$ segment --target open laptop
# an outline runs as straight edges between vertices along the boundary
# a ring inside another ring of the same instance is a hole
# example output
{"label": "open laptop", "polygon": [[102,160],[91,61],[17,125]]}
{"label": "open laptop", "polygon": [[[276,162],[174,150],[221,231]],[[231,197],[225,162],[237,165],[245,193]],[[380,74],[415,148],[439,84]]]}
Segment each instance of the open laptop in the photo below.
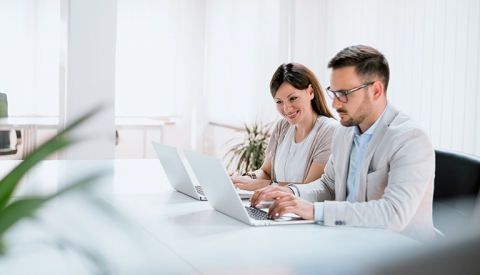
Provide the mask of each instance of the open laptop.
{"label": "open laptop", "polygon": [[204,193],[201,186],[199,184],[195,184],[195,179],[193,179],[193,175],[189,174],[179,153],[177,148],[161,144],[154,142],[152,142],[153,147],[168,178],[171,185],[175,190],[198,200],[208,200]]}
{"label": "open laptop", "polygon": [[266,217],[267,212],[263,210],[245,205],[237,194],[236,190],[227,172],[223,166],[220,159],[187,150],[183,151],[188,161],[197,178],[201,183],[203,188],[209,199],[208,201],[214,209],[222,213],[252,226],[273,225],[295,224],[304,223],[314,223],[314,220],[305,220],[297,216],[292,214],[278,219],[272,220]]}

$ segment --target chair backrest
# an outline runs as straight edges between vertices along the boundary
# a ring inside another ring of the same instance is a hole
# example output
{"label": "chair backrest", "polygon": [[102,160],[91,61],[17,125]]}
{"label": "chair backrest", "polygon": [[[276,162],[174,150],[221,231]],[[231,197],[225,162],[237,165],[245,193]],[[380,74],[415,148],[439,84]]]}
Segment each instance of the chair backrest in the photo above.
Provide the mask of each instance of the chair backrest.
{"label": "chair backrest", "polygon": [[436,166],[433,205],[433,217],[435,226],[446,234],[445,236],[452,235],[460,229],[466,229],[472,226],[475,222],[475,208],[480,207],[479,203],[480,179],[480,157],[458,152],[441,149],[435,149]]}
{"label": "chair backrest", "polygon": [[467,196],[476,196],[479,194],[480,184],[480,157],[458,152],[449,151],[441,149],[435,149],[436,160],[435,185],[434,200],[441,201],[447,199],[447,200]]}
{"label": "chair backrest", "polygon": [[[8,117],[8,105],[7,98],[6,94],[2,93],[0,93],[0,118]],[[0,149],[10,148],[10,135],[9,131],[0,131]]]}

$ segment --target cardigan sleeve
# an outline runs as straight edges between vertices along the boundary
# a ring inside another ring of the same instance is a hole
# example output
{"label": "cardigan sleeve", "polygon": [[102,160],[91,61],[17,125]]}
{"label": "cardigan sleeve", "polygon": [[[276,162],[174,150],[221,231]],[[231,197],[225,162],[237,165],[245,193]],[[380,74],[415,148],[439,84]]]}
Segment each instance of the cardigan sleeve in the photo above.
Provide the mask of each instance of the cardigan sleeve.
{"label": "cardigan sleeve", "polygon": [[289,123],[285,119],[281,119],[283,120],[278,121],[273,131],[268,145],[265,151],[265,156],[268,158],[273,159],[276,153],[279,144],[283,141],[285,134],[288,129]]}

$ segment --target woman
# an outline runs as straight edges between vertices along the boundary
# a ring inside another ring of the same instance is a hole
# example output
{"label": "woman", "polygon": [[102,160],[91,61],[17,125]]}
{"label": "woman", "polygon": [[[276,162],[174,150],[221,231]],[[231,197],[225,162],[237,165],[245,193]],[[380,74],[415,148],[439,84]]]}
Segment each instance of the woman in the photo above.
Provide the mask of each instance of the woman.
{"label": "woman", "polygon": [[265,153],[265,161],[260,169],[252,172],[248,172],[241,176],[236,173],[231,177],[236,188],[247,190],[255,190],[271,184],[277,184],[283,186],[289,183],[308,183],[320,178],[330,155],[332,138],[335,129],[338,124],[327,107],[323,91],[315,75],[306,67],[297,63],[287,63],[278,67],[273,76],[270,83],[270,91],[279,112],[284,118],[276,124]]}

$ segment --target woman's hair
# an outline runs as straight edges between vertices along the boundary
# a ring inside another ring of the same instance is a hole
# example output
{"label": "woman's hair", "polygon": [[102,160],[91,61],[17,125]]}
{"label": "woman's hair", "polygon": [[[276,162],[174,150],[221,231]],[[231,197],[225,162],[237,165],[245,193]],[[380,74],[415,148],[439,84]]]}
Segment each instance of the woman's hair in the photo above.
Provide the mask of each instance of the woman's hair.
{"label": "woman's hair", "polygon": [[306,90],[310,84],[314,92],[314,97],[311,101],[312,108],[316,114],[332,118],[334,118],[327,106],[322,88],[314,73],[304,66],[297,63],[284,63],[278,67],[272,77],[270,84],[270,89],[272,97],[274,98],[280,86],[285,82],[287,82],[295,88],[299,90]]}

